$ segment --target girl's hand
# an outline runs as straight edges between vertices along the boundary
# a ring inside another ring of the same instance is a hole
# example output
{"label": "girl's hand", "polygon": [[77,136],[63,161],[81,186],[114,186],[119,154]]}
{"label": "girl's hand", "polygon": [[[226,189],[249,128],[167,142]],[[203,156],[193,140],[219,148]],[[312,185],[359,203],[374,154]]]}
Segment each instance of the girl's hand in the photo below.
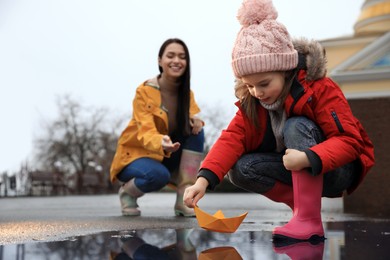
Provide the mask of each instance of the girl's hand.
{"label": "girl's hand", "polygon": [[163,150],[169,152],[173,152],[177,151],[180,147],[180,143],[178,142],[173,143],[168,135],[164,135],[162,139],[162,146]]}
{"label": "girl's hand", "polygon": [[202,129],[203,125],[203,121],[200,119],[196,117],[192,117],[194,118],[190,118],[190,125],[192,129],[192,134],[196,134],[195,135],[199,133]]}
{"label": "girl's hand", "polygon": [[283,157],[283,163],[286,169],[289,170],[294,171],[298,171],[311,166],[308,158],[305,152],[300,151],[295,149],[286,149],[285,155]]}
{"label": "girl's hand", "polygon": [[208,180],[202,177],[199,177],[195,183],[195,184],[189,187],[185,190],[183,198],[184,204],[188,207],[192,208],[196,206],[199,200],[205,195],[206,189],[209,185]]}

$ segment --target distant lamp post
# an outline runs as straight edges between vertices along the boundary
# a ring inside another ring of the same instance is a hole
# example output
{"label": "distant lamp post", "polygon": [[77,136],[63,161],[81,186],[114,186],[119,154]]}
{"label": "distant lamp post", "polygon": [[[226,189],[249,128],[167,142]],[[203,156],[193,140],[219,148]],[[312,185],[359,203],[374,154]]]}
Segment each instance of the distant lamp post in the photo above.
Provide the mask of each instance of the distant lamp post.
{"label": "distant lamp post", "polygon": [[2,187],[1,189],[3,182],[3,177],[4,176],[0,175],[0,198],[2,195]]}
{"label": "distant lamp post", "polygon": [[8,195],[8,176],[6,172],[5,172],[1,175],[2,179],[1,177],[1,181],[0,183],[3,183],[4,185],[4,197],[7,197]]}

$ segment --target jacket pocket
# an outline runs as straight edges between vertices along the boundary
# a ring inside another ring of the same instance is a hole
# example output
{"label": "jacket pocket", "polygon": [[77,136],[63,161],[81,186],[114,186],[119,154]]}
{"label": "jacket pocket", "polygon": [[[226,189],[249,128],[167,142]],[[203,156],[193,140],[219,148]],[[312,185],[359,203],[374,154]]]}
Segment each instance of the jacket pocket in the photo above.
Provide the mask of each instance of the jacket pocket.
{"label": "jacket pocket", "polygon": [[344,133],[345,131],[338,117],[336,112],[332,110],[331,113],[331,115],[340,133]]}

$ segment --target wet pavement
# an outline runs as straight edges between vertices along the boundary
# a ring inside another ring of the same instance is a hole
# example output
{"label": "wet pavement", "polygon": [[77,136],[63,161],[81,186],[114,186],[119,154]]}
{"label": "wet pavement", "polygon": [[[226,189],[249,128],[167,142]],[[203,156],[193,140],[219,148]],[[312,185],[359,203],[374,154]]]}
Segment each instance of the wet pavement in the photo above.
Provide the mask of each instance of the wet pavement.
{"label": "wet pavement", "polygon": [[342,213],[342,199],[323,199],[322,214],[326,238],[325,242],[316,244],[302,243],[285,246],[273,244],[271,239],[272,229],[287,222],[291,216],[291,212],[286,206],[272,202],[262,196],[246,193],[208,193],[198,205],[204,210],[212,214],[218,209],[222,209],[226,217],[235,216],[248,211],[248,215],[235,233],[220,233],[207,231],[199,227],[195,218],[182,218],[173,216],[173,206],[175,198],[174,193],[150,193],[139,199],[142,217],[124,217],[120,215],[119,203],[117,195],[20,198],[0,198],[0,259],[148,259],[303,259],[344,259],[390,259],[390,220]]}

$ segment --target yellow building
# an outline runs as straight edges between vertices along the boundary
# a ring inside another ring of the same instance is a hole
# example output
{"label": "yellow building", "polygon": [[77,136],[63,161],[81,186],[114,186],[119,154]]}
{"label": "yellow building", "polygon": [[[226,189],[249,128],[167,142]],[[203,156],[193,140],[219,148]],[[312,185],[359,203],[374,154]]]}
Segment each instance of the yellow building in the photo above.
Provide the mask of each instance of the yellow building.
{"label": "yellow building", "polygon": [[346,96],[354,114],[362,123],[374,145],[376,163],[361,186],[350,196],[344,197],[344,211],[348,212],[386,217],[390,217],[390,190],[387,185],[390,181],[390,61],[390,0],[366,0],[361,8],[361,12],[354,26],[354,34],[350,36],[330,39],[320,41],[326,50],[328,59],[328,75],[338,83]]}
{"label": "yellow building", "polygon": [[348,37],[344,37],[325,40],[321,42],[326,49],[328,58],[329,75],[340,85],[347,98],[373,97],[382,96],[390,96],[390,0],[366,0],[361,9],[360,17],[358,17],[354,27],[354,34]]}

